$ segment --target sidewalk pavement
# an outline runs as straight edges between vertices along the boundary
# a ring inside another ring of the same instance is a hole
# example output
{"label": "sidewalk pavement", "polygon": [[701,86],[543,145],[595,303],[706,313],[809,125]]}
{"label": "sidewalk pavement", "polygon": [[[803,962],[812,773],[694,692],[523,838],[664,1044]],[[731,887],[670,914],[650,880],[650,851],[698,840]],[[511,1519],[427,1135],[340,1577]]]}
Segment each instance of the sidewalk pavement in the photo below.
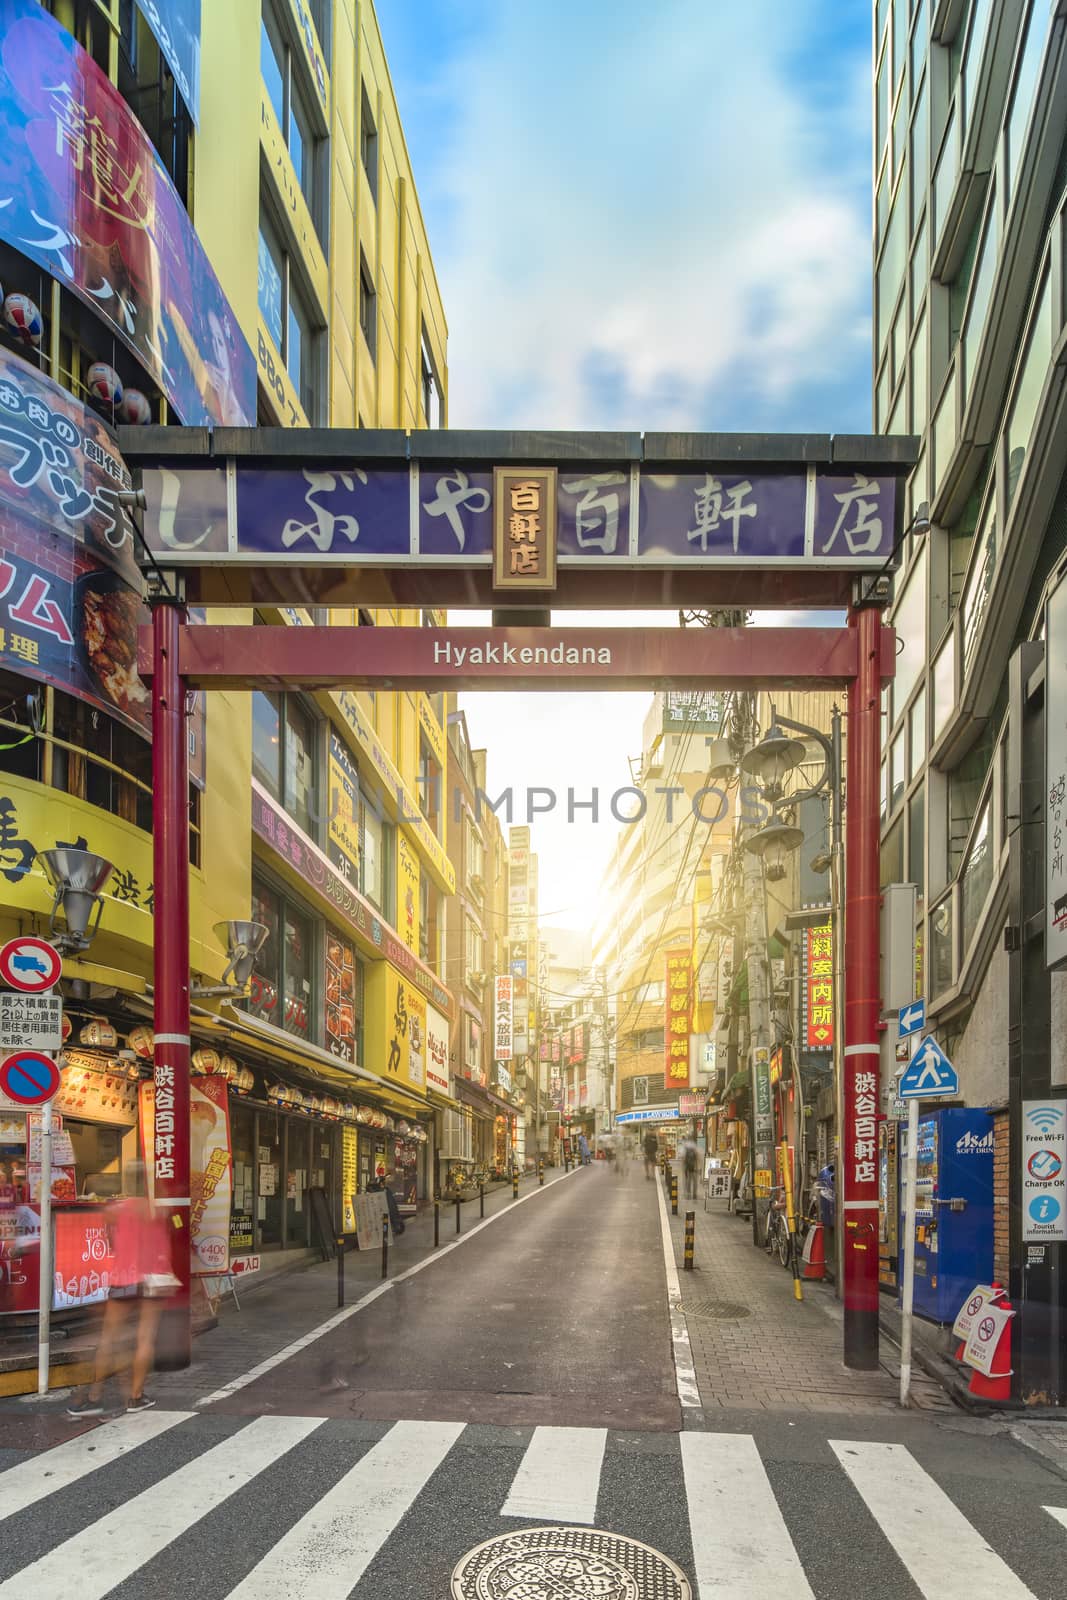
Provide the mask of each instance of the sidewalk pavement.
{"label": "sidewalk pavement", "polygon": [[[803,1301],[795,1300],[793,1278],[777,1261],[753,1245],[751,1220],[727,1213],[725,1200],[686,1200],[679,1196],[679,1217],[669,1215],[669,1197],[665,1197],[699,1391],[705,1412],[714,1415],[726,1410],[775,1410],[867,1413],[899,1409],[899,1366],[896,1349],[883,1340],[879,1370],[857,1373],[843,1364],[841,1309],[831,1286],[811,1281],[803,1283]],[[917,1410],[947,1412],[955,1410],[939,1385],[921,1371],[913,1371],[912,1404]],[[683,1270],[684,1211],[696,1211],[694,1271]]]}

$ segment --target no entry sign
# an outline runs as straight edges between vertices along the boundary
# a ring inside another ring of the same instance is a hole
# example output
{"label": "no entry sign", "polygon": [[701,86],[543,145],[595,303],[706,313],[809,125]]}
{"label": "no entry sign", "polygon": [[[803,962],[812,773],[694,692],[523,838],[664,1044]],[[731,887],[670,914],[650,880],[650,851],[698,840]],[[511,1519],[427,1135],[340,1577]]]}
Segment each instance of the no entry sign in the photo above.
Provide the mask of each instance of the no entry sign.
{"label": "no entry sign", "polygon": [[59,1090],[61,1079],[59,1068],[51,1057],[35,1051],[22,1051],[8,1056],[0,1066],[0,1089],[14,1102],[29,1106],[39,1105],[51,1099]]}
{"label": "no entry sign", "polygon": [[56,948],[43,939],[28,936],[8,941],[0,950],[0,981],[9,988],[29,993],[41,993],[53,987],[59,980],[62,970],[62,959]]}

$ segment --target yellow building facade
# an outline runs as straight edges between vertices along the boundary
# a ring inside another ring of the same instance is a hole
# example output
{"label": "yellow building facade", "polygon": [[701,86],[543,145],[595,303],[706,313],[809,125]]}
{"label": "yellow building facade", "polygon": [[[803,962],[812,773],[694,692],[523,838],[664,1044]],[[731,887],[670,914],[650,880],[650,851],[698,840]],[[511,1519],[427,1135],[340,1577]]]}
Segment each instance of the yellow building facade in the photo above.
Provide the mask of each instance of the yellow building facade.
{"label": "yellow building facade", "polygon": [[[13,0],[13,19],[70,78],[60,101],[44,79],[25,88],[53,116],[82,209],[49,255],[0,212],[0,283],[31,302],[41,322],[36,341],[7,316],[0,333],[0,385],[67,418],[90,471],[121,481],[120,425],[169,424],[420,428],[446,420],[446,322],[374,9],[366,0],[204,0],[199,40],[164,37],[155,7],[112,0]],[[354,1224],[350,1199],[381,1167],[401,1173],[406,1204],[428,1193],[436,1103],[453,1106],[448,1094],[452,998],[439,979],[445,900],[456,888],[446,837],[444,705],[428,695],[351,692],[323,696],[214,692],[190,709],[191,966],[194,1045],[199,1070],[229,1077],[233,1197],[232,1254],[311,1244],[309,1190],[323,1188],[347,1227]],[[135,672],[138,579],[132,545],[109,554],[98,522],[17,484],[7,452],[0,453],[0,540],[27,623],[6,612],[0,626],[0,936],[48,932],[54,894],[37,853],[61,844],[89,850],[113,864],[92,946],[64,958],[63,990],[80,1071],[136,1081],[151,1020],[153,925],[150,747],[144,690]],[[134,1122],[86,1115],[71,1182],[115,1192],[139,1146]],[[215,924],[252,918],[268,927],[247,995],[218,994],[228,955]],[[320,622],[418,626],[442,620],[422,611],[313,614],[296,608],[252,614],[214,611],[210,620],[297,626]],[[95,222],[121,200],[141,238],[130,251]],[[17,1168],[19,1117],[0,1106],[0,1148]],[[114,167],[120,147],[143,153],[120,180]],[[12,127],[21,107],[0,105]]]}

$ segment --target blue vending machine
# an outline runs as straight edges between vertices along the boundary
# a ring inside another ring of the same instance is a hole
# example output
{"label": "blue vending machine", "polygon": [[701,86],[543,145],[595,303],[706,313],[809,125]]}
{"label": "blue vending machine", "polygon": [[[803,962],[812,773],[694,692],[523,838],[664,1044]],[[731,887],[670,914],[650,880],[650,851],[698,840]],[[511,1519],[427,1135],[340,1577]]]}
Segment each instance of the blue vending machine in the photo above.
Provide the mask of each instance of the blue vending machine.
{"label": "blue vending machine", "polygon": [[[971,1288],[993,1280],[993,1195],[994,1133],[987,1112],[953,1107],[920,1116],[918,1127],[914,1308],[917,1313],[937,1323],[952,1323]],[[905,1160],[908,1132],[906,1123],[900,1123],[900,1233],[898,1282],[902,1282],[904,1242],[903,1233]]]}

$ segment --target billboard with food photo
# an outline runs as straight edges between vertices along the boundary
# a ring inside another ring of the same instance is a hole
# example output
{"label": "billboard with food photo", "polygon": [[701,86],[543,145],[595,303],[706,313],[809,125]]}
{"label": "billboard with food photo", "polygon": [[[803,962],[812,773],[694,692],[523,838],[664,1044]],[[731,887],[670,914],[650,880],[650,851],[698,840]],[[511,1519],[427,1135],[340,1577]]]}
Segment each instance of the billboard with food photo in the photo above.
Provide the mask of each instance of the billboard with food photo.
{"label": "billboard with food photo", "polygon": [[361,975],[353,944],[328,927],[325,931],[325,1021],[326,1045],[331,1054],[351,1063],[357,1060],[357,1032],[359,1012]]}
{"label": "billboard with food photo", "polygon": [[[224,1073],[193,1077],[190,1083],[190,1224],[192,1247],[192,1273],[203,1277],[227,1273],[229,1263],[229,1232],[232,1186],[232,1164],[228,1107],[228,1084]],[[141,1108],[141,1137],[150,1192],[154,1190],[152,1152],[156,1151],[154,1106],[155,1085],[148,1081],[140,1086]]]}
{"label": "billboard with food photo", "polygon": [[[110,430],[92,411],[12,352],[0,349],[0,667],[67,691],[150,737],[150,697],[137,671],[137,627],[150,619],[140,599],[142,586],[128,512],[115,498],[133,483]],[[203,782],[203,717],[200,705],[190,721],[190,771],[195,781]]]}

